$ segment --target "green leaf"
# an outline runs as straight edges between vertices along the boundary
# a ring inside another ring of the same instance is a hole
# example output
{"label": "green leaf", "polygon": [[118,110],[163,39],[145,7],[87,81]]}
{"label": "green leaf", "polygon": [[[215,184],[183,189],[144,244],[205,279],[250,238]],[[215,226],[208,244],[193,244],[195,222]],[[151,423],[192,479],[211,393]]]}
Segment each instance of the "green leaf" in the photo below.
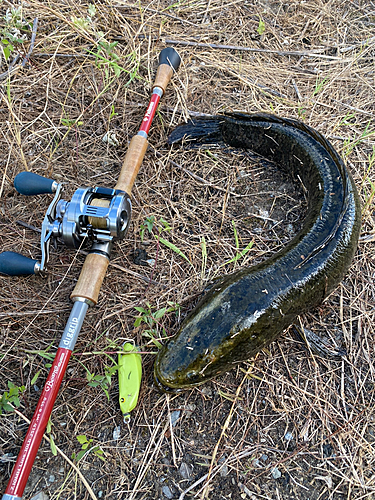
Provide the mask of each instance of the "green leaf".
{"label": "green leaf", "polygon": [[33,386],[36,382],[39,376],[40,372],[39,370],[34,376],[31,381],[30,384]]}
{"label": "green leaf", "polygon": [[142,307],[138,306],[137,306],[133,308],[139,312],[143,313],[147,313],[148,311],[148,310]]}
{"label": "green leaf", "polygon": [[164,228],[167,232],[170,232],[171,230],[171,228],[167,221],[166,221],[162,218],[160,218],[160,222],[163,224]]}
{"label": "green leaf", "polygon": [[85,455],[86,451],[87,450],[81,450],[76,456],[76,460],[78,461]]}
{"label": "green leaf", "polygon": [[92,381],[87,384],[91,387],[95,387],[94,388],[100,385],[100,382],[94,381]]}
{"label": "green leaf", "polygon": [[251,241],[245,248],[244,250],[243,250],[234,257],[220,266],[221,267],[222,267],[233,262],[236,262],[246,254],[252,247],[254,243],[254,241]]}
{"label": "green leaf", "polygon": [[50,445],[51,451],[54,456],[57,456],[57,449],[53,438],[51,434],[49,437],[50,441]]}
{"label": "green leaf", "polygon": [[122,70],[121,71],[121,67],[116,64],[113,64],[112,67],[116,77],[118,78],[121,74]]}
{"label": "green leaf", "polygon": [[180,249],[170,242],[164,239],[159,236],[158,238],[160,243],[164,244],[166,246],[183,258],[190,264],[191,264],[188,258],[187,257]]}
{"label": "green leaf", "polygon": [[12,403],[18,408],[20,405],[20,401],[18,396],[14,396],[12,399]]}
{"label": "green leaf", "polygon": [[7,62],[10,56],[10,52],[11,52],[9,48],[9,46],[5,47],[3,47],[3,52],[6,60]]}
{"label": "green leaf", "polygon": [[88,14],[90,17],[94,17],[96,14],[96,9],[95,5],[91,4],[89,4],[88,9]]}
{"label": "green leaf", "polygon": [[50,417],[47,423],[46,430],[46,431],[49,435],[51,433],[52,427],[52,422]]}
{"label": "green leaf", "polygon": [[265,32],[265,24],[260,18],[257,30],[258,34],[261,35]]}
{"label": "green leaf", "polygon": [[155,222],[155,218],[156,217],[152,216],[148,218],[147,217],[144,224],[150,233],[151,233]]}
{"label": "green leaf", "polygon": [[136,327],[140,326],[141,322],[142,324],[143,318],[141,316],[139,317],[137,317],[134,323],[134,327]]}
{"label": "green leaf", "polygon": [[159,310],[154,313],[153,316],[155,319],[159,319],[164,316],[166,312],[166,308],[163,308]]}
{"label": "green leaf", "polygon": [[3,409],[10,412],[14,411],[13,407],[11,406],[7,403],[6,403],[2,405]]}
{"label": "green leaf", "polygon": [[114,118],[113,117],[118,115],[119,114],[115,112],[115,108],[113,103],[111,109],[110,119]]}
{"label": "green leaf", "polygon": [[50,361],[53,361],[55,357],[55,354],[50,354],[44,351],[38,351],[37,354],[41,356],[41,357]]}
{"label": "green leaf", "polygon": [[78,442],[81,444],[87,443],[88,441],[86,435],[78,435],[77,438]]}
{"label": "green leaf", "polygon": [[162,345],[157,339],[153,338],[152,337],[152,341],[158,349],[161,349],[162,347]]}

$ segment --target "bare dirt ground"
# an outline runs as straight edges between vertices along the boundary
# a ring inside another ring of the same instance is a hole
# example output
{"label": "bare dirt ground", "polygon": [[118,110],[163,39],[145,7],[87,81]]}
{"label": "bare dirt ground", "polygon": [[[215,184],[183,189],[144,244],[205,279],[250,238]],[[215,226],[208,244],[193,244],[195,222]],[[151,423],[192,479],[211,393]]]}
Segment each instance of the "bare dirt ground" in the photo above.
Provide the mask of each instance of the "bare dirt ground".
{"label": "bare dirt ground", "polygon": [[[375,191],[375,78],[375,3],[369,0],[243,1],[204,0],[135,2],[102,0],[92,5],[81,1],[20,2],[22,19],[30,23],[26,41],[15,45],[7,61],[1,55],[0,110],[0,251],[15,251],[40,259],[39,234],[17,221],[39,228],[51,197],[44,195],[27,198],[14,191],[13,178],[24,169],[64,182],[66,200],[80,185],[114,187],[130,139],[137,131],[148,101],[160,49],[174,45],[184,61],[167,90],[151,129],[149,149],[133,190],[133,217],[127,239],[116,245],[97,306],[89,310],[53,412],[51,435],[58,448],[56,456],[47,441],[42,442],[24,497],[29,498],[42,490],[53,499],[276,499],[342,500],[375,498],[374,344],[375,270],[373,199]],[[161,342],[174,333],[212,278],[264,259],[283,246],[300,229],[305,207],[303,192],[274,168],[254,162],[240,152],[206,148],[194,151],[167,147],[167,135],[178,123],[198,113],[214,114],[232,110],[273,113],[302,120],[325,135],[340,152],[354,177],[361,198],[363,215],[362,239],[348,275],[321,306],[300,318],[303,325],[342,344],[348,353],[340,360],[327,360],[309,353],[287,330],[277,342],[226,375],[173,397],[160,394],[152,384],[152,369],[157,347],[150,334]],[[24,388],[17,413],[4,410],[0,421],[0,480],[3,493],[27,428],[24,416],[30,420],[71,308],[69,297],[86,256],[60,245],[52,253],[45,276],[0,277],[0,392],[9,391],[8,382]],[[109,374],[125,339],[133,339],[143,352],[143,378],[139,400],[128,425],[119,411],[117,373]],[[136,306],[157,311],[174,306],[147,330],[145,322],[135,329]],[[145,231],[142,243],[141,232],[146,219],[154,216],[154,229],[186,255],[186,259]],[[223,265],[237,255],[235,226],[241,251],[253,240],[252,249],[240,260]],[[12,4],[5,0],[0,4],[1,27]],[[76,459],[83,446],[76,437],[84,435],[89,443],[85,456]],[[107,131],[116,133],[118,146],[102,142]],[[151,265],[136,259],[140,249],[145,251]],[[100,383],[88,385],[94,375]]]}

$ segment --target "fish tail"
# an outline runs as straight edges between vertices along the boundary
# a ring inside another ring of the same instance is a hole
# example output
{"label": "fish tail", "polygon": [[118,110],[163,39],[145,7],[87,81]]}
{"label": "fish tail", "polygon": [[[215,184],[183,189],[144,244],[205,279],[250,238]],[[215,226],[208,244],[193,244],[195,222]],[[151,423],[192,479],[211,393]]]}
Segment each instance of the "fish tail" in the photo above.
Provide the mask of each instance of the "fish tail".
{"label": "fish tail", "polygon": [[197,147],[203,144],[219,144],[223,142],[220,123],[223,121],[218,117],[200,117],[193,120],[189,120],[187,123],[177,126],[171,133],[168,138],[168,144],[172,144],[184,141],[188,142],[193,147]]}

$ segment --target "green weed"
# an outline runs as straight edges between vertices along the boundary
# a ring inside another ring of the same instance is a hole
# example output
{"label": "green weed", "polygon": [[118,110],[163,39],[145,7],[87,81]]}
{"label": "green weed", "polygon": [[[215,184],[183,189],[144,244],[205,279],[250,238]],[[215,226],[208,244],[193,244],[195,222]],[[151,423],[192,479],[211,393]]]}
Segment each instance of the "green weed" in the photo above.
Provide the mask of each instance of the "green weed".
{"label": "green weed", "polygon": [[348,112],[341,121],[340,120],[339,126],[345,125],[348,126],[353,125],[353,122],[351,120],[355,119],[355,113]]}
{"label": "green weed", "polygon": [[107,459],[105,459],[103,450],[98,445],[94,446],[93,439],[89,439],[84,435],[78,435],[77,438],[78,441],[81,445],[81,450],[77,454],[73,453],[72,455],[72,459],[78,461],[82,459],[84,455],[88,454],[89,452],[94,454],[98,458],[104,462]]}
{"label": "green weed", "polygon": [[71,19],[73,24],[78,30],[88,34],[92,38],[96,41],[96,48],[92,51],[88,50],[88,53],[94,55],[97,67],[103,70],[107,82],[110,78],[111,74],[114,74],[117,79],[123,71],[129,74],[130,78],[126,85],[130,84],[137,75],[139,66],[139,61],[134,51],[129,56],[132,69],[128,70],[121,66],[119,62],[120,58],[115,51],[118,42],[110,42],[105,39],[104,33],[96,28],[96,23],[95,19],[96,13],[96,8],[94,4],[89,4],[86,17],[80,17],[72,16]]}
{"label": "green weed", "polygon": [[260,36],[261,35],[265,32],[265,24],[264,22],[260,17],[257,30],[257,32]]}
{"label": "green weed", "polygon": [[349,138],[344,141],[343,150],[343,154],[345,158],[347,158],[359,144],[372,137],[375,136],[375,131],[371,128],[370,130],[371,122],[372,121],[369,121],[366,126],[362,133],[360,133],[357,137],[353,138]]}
{"label": "green weed", "polygon": [[27,33],[31,28],[30,24],[22,19],[22,6],[13,6],[8,8],[5,15],[2,19],[6,22],[4,24],[0,29],[0,48],[6,61],[8,61],[12,52],[17,48],[17,45],[23,44],[27,39]]}
{"label": "green weed", "polygon": [[315,87],[313,92],[313,96],[315,96],[321,92],[325,84],[329,81],[329,77],[326,77],[322,78],[319,76],[318,76],[315,83]]}
{"label": "green weed", "polygon": [[51,416],[48,421],[46,429],[46,433],[48,434],[50,442],[50,446],[52,454],[55,456],[57,456],[57,450],[52,433],[52,425]]}
{"label": "green weed", "polygon": [[161,218],[157,222],[154,216],[146,218],[140,229],[140,236],[143,243],[144,235],[146,230],[158,240],[162,244],[173,251],[178,255],[184,259],[191,265],[192,265],[190,261],[186,255],[176,246],[172,243],[165,239],[160,236],[162,232],[170,232],[171,228],[168,223],[168,222]]}
{"label": "green weed", "polygon": [[13,405],[18,408],[20,405],[20,401],[19,397],[25,390],[25,386],[21,386],[19,387],[15,385],[10,381],[8,381],[8,387],[9,391],[4,392],[0,399],[0,415],[5,411],[11,412],[15,410],[14,409]]}
{"label": "green weed", "polygon": [[118,365],[116,364],[112,366],[105,366],[104,371],[104,375],[97,374],[91,373],[85,366],[86,372],[86,376],[88,383],[89,387],[100,387],[106,395],[109,402],[109,389],[111,385],[112,381],[112,376],[116,373],[118,369]]}
{"label": "green weed", "polygon": [[202,236],[201,241],[202,257],[201,276],[201,282],[203,282],[206,271],[207,263],[207,249],[206,242],[204,236]]}
{"label": "green weed", "polygon": [[247,252],[251,249],[254,243],[254,239],[241,251],[239,251],[239,242],[238,233],[234,222],[232,219],[232,225],[234,233],[235,242],[236,248],[236,254],[233,258],[226,262],[221,265],[220,268],[234,262],[235,263],[240,259],[245,256]]}
{"label": "green weed", "polygon": [[179,312],[180,308],[179,304],[168,301],[168,306],[155,311],[153,311],[153,307],[147,302],[146,307],[135,307],[135,310],[140,314],[136,318],[134,324],[135,327],[139,327],[143,322],[148,326],[142,333],[142,335],[148,338],[160,349],[162,346],[158,339],[164,337],[168,337],[164,327],[159,321],[167,314],[171,312]]}
{"label": "green weed", "polygon": [[71,128],[75,126],[82,126],[84,122],[82,121],[78,121],[73,119],[65,118],[61,118],[61,124],[64,126]]}
{"label": "green weed", "polygon": [[[368,167],[363,178],[361,185],[362,190],[363,190],[366,201],[362,209],[363,215],[367,210],[368,208],[372,206],[375,196],[375,185],[372,181],[370,177],[370,173],[374,170],[375,164],[375,146],[373,146],[372,152],[369,156],[368,163]],[[369,184],[370,190],[368,187]]]}
{"label": "green weed", "polygon": [[301,105],[300,105],[297,110],[298,116],[300,120],[304,120],[306,117],[306,113],[307,111],[305,107]]}

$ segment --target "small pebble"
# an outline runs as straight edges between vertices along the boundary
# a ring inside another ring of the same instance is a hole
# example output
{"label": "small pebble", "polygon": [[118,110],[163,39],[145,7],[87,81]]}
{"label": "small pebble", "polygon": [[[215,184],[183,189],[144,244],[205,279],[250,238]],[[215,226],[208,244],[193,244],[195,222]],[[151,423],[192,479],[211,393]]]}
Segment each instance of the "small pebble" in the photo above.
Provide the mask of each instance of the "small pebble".
{"label": "small pebble", "polygon": [[51,474],[48,479],[49,482],[51,483],[55,482],[55,476]]}
{"label": "small pebble", "polygon": [[29,500],[48,500],[49,498],[49,497],[45,492],[41,491],[34,496]]}
{"label": "small pebble", "polygon": [[226,459],[226,456],[224,456],[220,458],[218,462],[219,465],[223,464],[221,468],[220,469],[219,473],[221,477],[225,477],[228,476],[229,472],[229,469],[226,463],[225,464]]}
{"label": "small pebble", "polygon": [[115,440],[119,440],[119,439],[121,435],[121,426],[116,426],[113,431],[113,439]]}
{"label": "small pebble", "polygon": [[277,468],[278,467],[276,467],[272,469],[271,473],[274,479],[278,479],[280,478],[282,474],[281,473]]}
{"label": "small pebble", "polygon": [[162,492],[165,497],[169,499],[171,499],[173,498],[173,494],[169,486],[165,485],[162,488]]}
{"label": "small pebble", "polygon": [[98,492],[98,498],[102,498],[103,495],[103,491],[102,490]]}
{"label": "small pebble", "polygon": [[182,462],[179,469],[179,472],[182,478],[188,480],[186,479],[190,479],[192,475],[192,467],[186,463],[184,462]]}
{"label": "small pebble", "polygon": [[238,483],[239,488],[243,493],[241,496],[241,498],[246,498],[246,494],[249,498],[253,499],[256,498],[252,493],[246,486],[247,485],[241,484],[243,483]]}
{"label": "small pebble", "polygon": [[221,468],[219,472],[219,473],[221,477],[227,477],[229,473],[229,469],[227,465],[225,463]]}
{"label": "small pebble", "polygon": [[197,406],[193,403],[192,403],[184,406],[184,410],[188,417],[195,411],[196,407]]}
{"label": "small pebble", "polygon": [[179,410],[177,410],[172,412],[170,418],[171,418],[171,422],[173,427],[177,424],[177,422],[180,417],[181,411]]}
{"label": "small pebble", "polygon": [[264,454],[263,453],[261,457],[260,458],[260,459],[265,462],[266,461],[268,460],[268,455]]}
{"label": "small pebble", "polygon": [[293,437],[292,433],[288,432],[287,432],[284,437],[285,440],[290,441],[294,438]]}
{"label": "small pebble", "polygon": [[206,386],[204,386],[201,390],[202,394],[207,397],[210,398],[212,397],[212,391],[210,387]]}

